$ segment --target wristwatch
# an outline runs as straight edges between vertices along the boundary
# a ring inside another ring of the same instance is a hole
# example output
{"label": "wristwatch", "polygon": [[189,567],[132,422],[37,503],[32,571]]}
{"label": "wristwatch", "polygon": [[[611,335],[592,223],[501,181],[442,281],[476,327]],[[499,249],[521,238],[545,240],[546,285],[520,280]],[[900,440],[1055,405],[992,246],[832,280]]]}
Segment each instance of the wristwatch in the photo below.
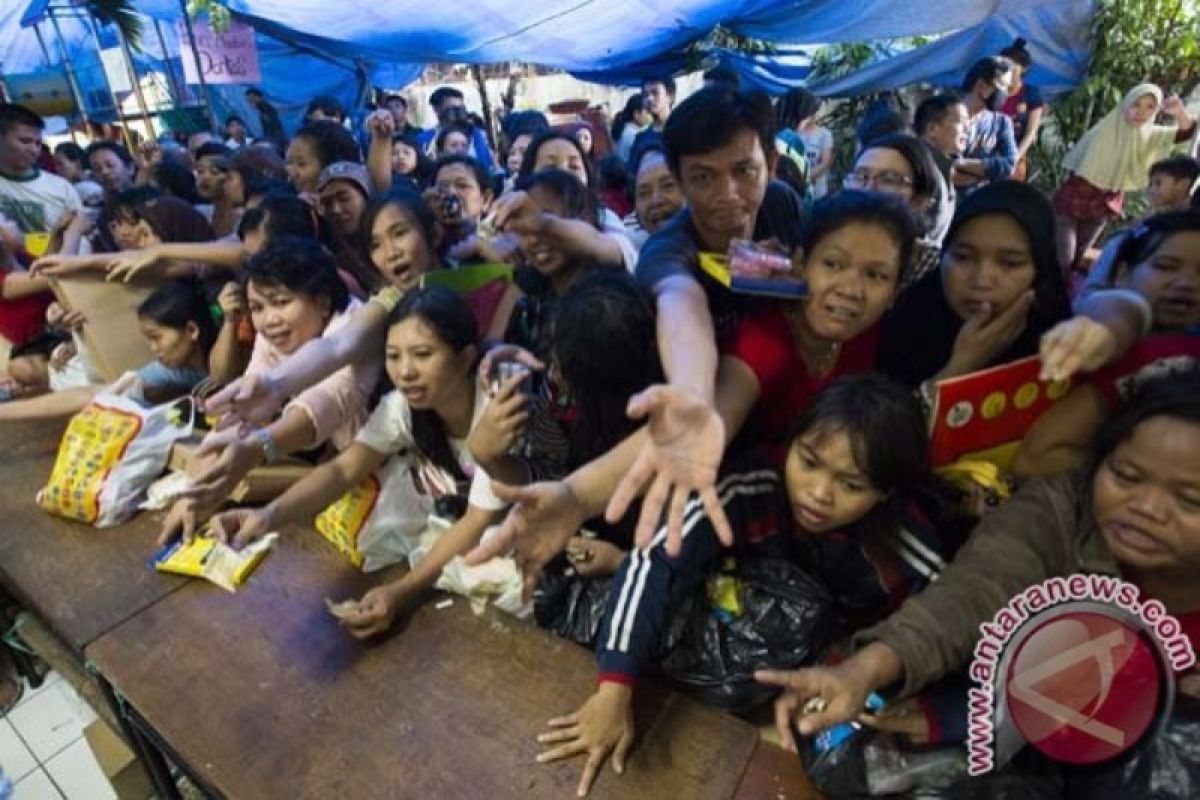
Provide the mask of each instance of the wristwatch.
{"label": "wristwatch", "polygon": [[263,453],[265,462],[269,464],[275,463],[281,458],[281,454],[274,438],[265,428],[259,428],[253,431],[254,438],[256,439]]}

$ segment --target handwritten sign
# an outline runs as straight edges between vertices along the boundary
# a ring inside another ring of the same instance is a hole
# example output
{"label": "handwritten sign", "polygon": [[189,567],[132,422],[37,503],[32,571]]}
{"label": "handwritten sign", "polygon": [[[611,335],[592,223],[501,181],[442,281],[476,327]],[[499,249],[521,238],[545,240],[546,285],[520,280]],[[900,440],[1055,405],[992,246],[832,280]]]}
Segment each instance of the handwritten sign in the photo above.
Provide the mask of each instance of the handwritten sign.
{"label": "handwritten sign", "polygon": [[214,33],[207,22],[195,21],[192,25],[196,47],[196,59],[192,55],[191,44],[184,21],[179,19],[177,27],[186,82],[190,84],[200,84],[200,78],[197,72],[197,58],[205,81],[210,84],[252,84],[260,82],[260,68],[253,27],[242,23],[233,22],[226,31],[220,34]]}

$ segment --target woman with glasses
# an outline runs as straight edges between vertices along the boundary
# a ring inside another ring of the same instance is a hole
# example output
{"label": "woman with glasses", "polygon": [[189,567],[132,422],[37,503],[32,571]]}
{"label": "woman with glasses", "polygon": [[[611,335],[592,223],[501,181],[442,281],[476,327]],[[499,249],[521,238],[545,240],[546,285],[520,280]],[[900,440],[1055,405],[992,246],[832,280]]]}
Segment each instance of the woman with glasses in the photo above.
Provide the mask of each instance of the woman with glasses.
{"label": "woman with glasses", "polygon": [[950,202],[939,185],[937,167],[927,146],[915,137],[907,134],[890,134],[868,143],[858,155],[853,168],[843,179],[843,186],[848,189],[883,193],[898,197],[907,204],[917,221],[920,233],[910,267],[899,290],[904,291],[936,266],[940,257],[941,241],[930,236],[933,221],[943,213],[942,205]]}

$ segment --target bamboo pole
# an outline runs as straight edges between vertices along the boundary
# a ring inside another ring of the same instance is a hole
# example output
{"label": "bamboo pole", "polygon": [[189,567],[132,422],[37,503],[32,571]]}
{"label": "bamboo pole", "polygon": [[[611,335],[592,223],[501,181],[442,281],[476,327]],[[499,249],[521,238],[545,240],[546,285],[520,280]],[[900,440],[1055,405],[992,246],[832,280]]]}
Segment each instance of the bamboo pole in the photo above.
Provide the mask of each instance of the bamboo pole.
{"label": "bamboo pole", "polygon": [[218,122],[213,107],[208,85],[204,78],[203,66],[200,61],[192,23],[187,8],[186,0],[180,0],[180,6],[183,13],[183,18],[198,76],[212,132],[218,131]]}
{"label": "bamboo pole", "polygon": [[[47,7],[46,11],[56,35],[64,68],[70,88],[77,104],[80,116],[86,128],[90,130],[91,126],[87,113],[85,100],[80,89],[61,29],[52,7]],[[39,33],[39,42],[42,41]]]}
{"label": "bamboo pole", "polygon": [[153,141],[156,137],[148,105],[145,98],[128,43],[124,35],[118,26],[117,32],[126,68],[130,75],[133,88],[142,116],[147,135],[147,141]]}

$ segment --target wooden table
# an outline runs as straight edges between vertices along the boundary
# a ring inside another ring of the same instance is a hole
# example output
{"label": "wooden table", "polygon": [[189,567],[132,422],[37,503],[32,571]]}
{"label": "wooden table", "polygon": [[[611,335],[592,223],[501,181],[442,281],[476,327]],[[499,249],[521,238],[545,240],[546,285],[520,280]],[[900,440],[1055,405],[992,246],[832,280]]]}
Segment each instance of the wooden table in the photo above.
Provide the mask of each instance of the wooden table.
{"label": "wooden table", "polygon": [[102,530],[48,515],[37,507],[33,498],[49,476],[66,421],[0,424],[0,552],[0,580],[26,607],[43,619],[62,640],[81,657],[85,645],[184,585],[185,580],[159,574],[149,567],[158,525],[156,515],[142,514],[128,525]]}
{"label": "wooden table", "polygon": [[[574,795],[582,760],[554,766],[536,765],[536,736],[549,718],[575,709],[594,687],[595,665],[590,652],[496,611],[476,618],[461,597],[443,611],[428,603],[388,639],[368,646],[349,637],[326,611],[322,599],[356,596],[379,579],[357,574],[309,531],[291,531],[237,595],[197,582],[151,606],[88,646],[87,654],[194,777],[212,793],[235,798],[562,798]],[[668,692],[643,691],[638,711],[639,742],[622,778],[603,770],[591,794],[598,798],[812,798],[798,762],[774,746],[758,744],[757,730],[748,724]]]}

